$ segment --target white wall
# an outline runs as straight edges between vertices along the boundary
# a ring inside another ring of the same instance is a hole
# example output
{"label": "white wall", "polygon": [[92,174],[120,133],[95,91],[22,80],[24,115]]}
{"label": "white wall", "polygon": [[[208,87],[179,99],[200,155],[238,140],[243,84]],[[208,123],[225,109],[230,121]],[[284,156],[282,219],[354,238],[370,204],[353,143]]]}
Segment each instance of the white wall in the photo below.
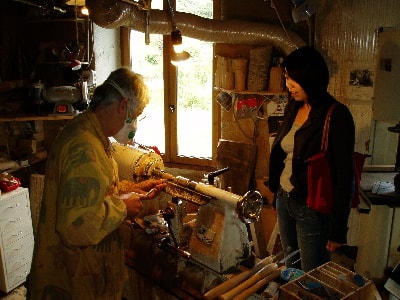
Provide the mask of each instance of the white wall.
{"label": "white wall", "polygon": [[94,48],[96,76],[97,85],[101,85],[110,73],[112,71],[121,66],[120,61],[121,54],[120,47],[120,33],[119,29],[106,29],[98,26],[94,24]]}
{"label": "white wall", "polygon": [[[332,77],[330,81],[329,90],[337,99],[348,105],[353,114],[356,125],[356,150],[363,153],[372,153],[372,138],[371,133],[374,125],[373,114],[374,86],[356,86],[349,84],[351,72],[355,70],[369,70],[372,74],[372,79],[375,84],[377,61],[377,41],[378,37],[377,30],[381,27],[398,27],[400,23],[399,13],[400,7],[400,0],[366,0],[362,1],[354,0],[344,0],[330,1],[324,0],[321,4],[316,14],[315,39],[316,46],[326,56]],[[392,165],[395,160],[395,148],[389,160]],[[396,138],[396,134],[392,134],[392,138]]]}

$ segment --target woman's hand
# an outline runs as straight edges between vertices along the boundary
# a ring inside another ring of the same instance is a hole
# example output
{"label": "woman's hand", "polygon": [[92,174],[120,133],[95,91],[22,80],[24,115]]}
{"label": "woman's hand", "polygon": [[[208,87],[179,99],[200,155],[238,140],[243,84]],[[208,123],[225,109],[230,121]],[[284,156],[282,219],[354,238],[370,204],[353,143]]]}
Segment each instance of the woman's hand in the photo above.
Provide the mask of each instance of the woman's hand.
{"label": "woman's hand", "polygon": [[341,244],[335,242],[331,240],[328,240],[326,247],[327,250],[331,252],[334,252],[337,248],[341,247]]}

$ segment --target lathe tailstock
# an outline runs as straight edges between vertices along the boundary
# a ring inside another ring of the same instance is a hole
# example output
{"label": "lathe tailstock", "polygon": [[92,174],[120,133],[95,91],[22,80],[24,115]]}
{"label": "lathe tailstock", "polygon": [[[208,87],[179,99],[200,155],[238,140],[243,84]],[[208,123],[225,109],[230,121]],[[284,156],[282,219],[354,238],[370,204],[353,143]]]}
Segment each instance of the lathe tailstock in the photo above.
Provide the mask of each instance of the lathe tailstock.
{"label": "lathe tailstock", "polygon": [[[258,219],[261,212],[263,201],[259,191],[250,191],[242,196],[223,190],[212,185],[200,182],[196,182],[180,176],[173,176],[165,171],[162,158],[152,150],[139,146],[122,145],[115,143],[113,156],[118,164],[120,180],[139,181],[150,178],[162,178],[167,180],[166,194],[162,194],[158,197],[167,197],[167,201],[158,199],[150,201],[159,201],[167,205],[158,204],[158,210],[150,209],[126,227],[124,235],[128,237],[127,250],[127,263],[138,272],[147,276],[167,289],[184,289],[196,299],[209,290],[225,280],[224,273],[234,270],[238,270],[239,265],[245,260],[251,259],[252,249],[246,225]],[[187,212],[188,205],[198,207],[196,211]]]}

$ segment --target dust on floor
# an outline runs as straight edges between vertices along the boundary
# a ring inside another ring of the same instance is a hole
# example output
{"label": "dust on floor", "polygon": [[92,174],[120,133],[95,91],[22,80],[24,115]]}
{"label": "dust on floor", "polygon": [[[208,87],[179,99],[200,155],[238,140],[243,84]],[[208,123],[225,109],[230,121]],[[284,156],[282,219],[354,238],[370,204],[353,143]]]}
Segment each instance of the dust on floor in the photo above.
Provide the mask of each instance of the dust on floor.
{"label": "dust on floor", "polygon": [[7,293],[9,294],[1,293],[0,294],[0,299],[3,300],[25,300],[26,298],[26,288],[22,285]]}

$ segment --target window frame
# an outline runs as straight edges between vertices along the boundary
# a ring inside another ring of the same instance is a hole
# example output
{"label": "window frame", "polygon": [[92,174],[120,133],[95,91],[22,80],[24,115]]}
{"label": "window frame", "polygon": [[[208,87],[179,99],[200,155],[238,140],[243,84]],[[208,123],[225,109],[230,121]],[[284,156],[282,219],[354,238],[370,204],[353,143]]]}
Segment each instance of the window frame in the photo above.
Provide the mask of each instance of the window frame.
{"label": "window frame", "polygon": [[[171,111],[171,107],[177,108],[178,90],[178,67],[174,66],[171,62],[172,47],[171,42],[170,35],[163,35],[163,65],[164,87],[164,111],[165,133],[165,151],[162,155],[164,163],[167,167],[174,167],[191,169],[212,170],[216,165],[216,160],[217,146],[221,130],[220,125],[220,107],[216,101],[211,101],[212,105],[211,109],[212,119],[212,158],[203,158],[182,156],[178,155],[177,122],[177,113]],[[130,51],[131,37],[129,28],[121,27],[120,33],[121,49],[121,64],[132,67],[130,56]],[[214,89],[214,82],[215,58],[212,62],[212,86],[213,90],[211,94],[214,99],[216,95]],[[215,48],[213,43],[213,56],[215,56]],[[213,9],[215,10],[215,3]]]}

